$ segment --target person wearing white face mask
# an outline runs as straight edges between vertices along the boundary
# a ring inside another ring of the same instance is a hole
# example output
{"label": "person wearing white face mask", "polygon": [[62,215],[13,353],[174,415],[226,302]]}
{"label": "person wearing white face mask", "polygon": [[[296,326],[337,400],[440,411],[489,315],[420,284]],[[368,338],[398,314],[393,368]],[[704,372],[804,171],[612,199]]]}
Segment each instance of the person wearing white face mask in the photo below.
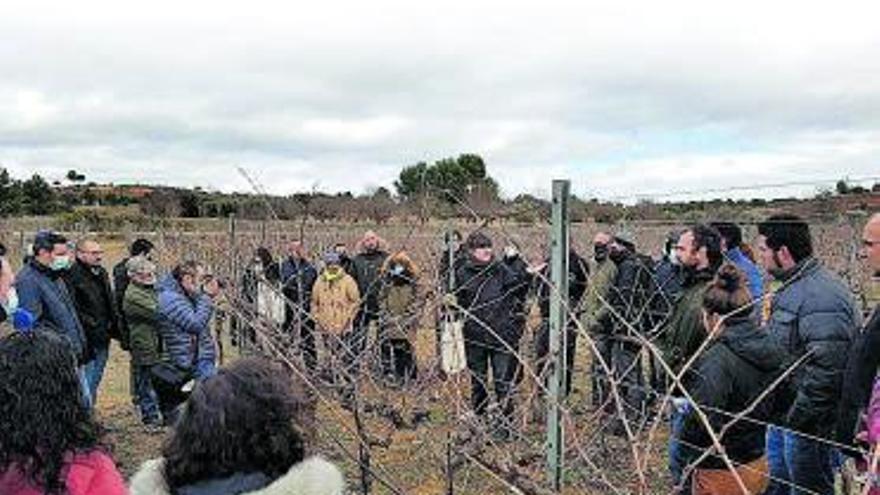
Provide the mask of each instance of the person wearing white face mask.
{"label": "person wearing white face mask", "polygon": [[[70,267],[71,261],[67,239],[52,231],[42,230],[37,233],[33,243],[32,256],[16,276],[15,285],[19,300],[19,305],[34,316],[34,331],[51,331],[62,335],[70,345],[71,349],[80,366],[80,376],[83,380],[82,365],[85,361],[85,335],[72,298],[61,276],[63,271]],[[84,381],[84,401],[91,406],[87,385]]]}

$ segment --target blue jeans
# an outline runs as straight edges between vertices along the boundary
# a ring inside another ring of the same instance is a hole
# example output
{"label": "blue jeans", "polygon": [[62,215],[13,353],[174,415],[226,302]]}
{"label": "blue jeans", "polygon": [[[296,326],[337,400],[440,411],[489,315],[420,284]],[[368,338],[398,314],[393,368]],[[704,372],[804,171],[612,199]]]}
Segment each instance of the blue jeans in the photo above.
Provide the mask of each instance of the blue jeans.
{"label": "blue jeans", "polygon": [[766,453],[768,461],[770,480],[768,487],[764,495],[789,495],[791,487],[784,482],[789,482],[789,472],[785,457],[785,431],[773,426],[767,428],[766,439]]}
{"label": "blue jeans", "polygon": [[158,398],[152,384],[150,372],[150,366],[134,366],[133,364],[132,369],[136,370],[134,375],[135,379],[135,392],[137,399],[137,404],[141,415],[141,419],[144,424],[154,424],[160,422],[160,410]]}
{"label": "blue jeans", "polygon": [[89,384],[86,372],[86,366],[79,366],[76,371],[77,377],[80,383],[81,393],[82,399],[86,409],[91,410],[93,406],[93,404],[91,400]]}
{"label": "blue jeans", "polygon": [[[764,495],[797,495],[811,493],[834,495],[834,475],[840,464],[840,458],[837,450],[825,443],[808,438],[792,432],[785,432],[772,427],[768,429],[767,442],[767,451],[770,468],[771,483]],[[789,483],[781,483],[777,480],[787,481]]]}
{"label": "blue jeans", "polygon": [[670,416],[670,434],[668,442],[668,453],[669,469],[675,485],[680,485],[685,466],[684,462],[684,457],[680,440],[681,433],[687,416],[687,411],[682,411],[673,407]]}
{"label": "blue jeans", "polygon": [[109,347],[100,347],[94,349],[95,355],[92,360],[85,364],[85,372],[90,398],[90,403],[95,406],[97,393],[109,355]]}

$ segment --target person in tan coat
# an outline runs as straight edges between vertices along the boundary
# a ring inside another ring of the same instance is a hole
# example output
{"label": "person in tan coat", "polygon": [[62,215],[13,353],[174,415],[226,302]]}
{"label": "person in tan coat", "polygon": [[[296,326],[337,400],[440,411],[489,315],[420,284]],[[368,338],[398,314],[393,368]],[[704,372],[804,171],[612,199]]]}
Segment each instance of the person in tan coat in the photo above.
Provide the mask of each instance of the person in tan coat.
{"label": "person in tan coat", "polygon": [[333,382],[340,387],[344,405],[350,401],[353,390],[353,376],[356,372],[358,364],[354,350],[354,338],[353,325],[361,300],[357,284],[352,276],[345,272],[341,264],[339,254],[331,251],[324,255],[325,267],[314,284],[311,295],[312,315],[319,333],[323,336],[325,349],[329,352],[329,360],[327,364],[333,373]]}

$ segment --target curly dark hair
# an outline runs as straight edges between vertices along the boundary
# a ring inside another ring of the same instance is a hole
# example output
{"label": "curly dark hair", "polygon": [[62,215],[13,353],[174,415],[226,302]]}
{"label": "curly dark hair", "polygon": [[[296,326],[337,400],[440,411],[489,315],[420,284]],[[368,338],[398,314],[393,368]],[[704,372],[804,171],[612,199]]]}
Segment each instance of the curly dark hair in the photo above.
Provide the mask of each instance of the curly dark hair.
{"label": "curly dark hair", "polygon": [[15,333],[0,339],[0,472],[14,468],[21,469],[28,480],[49,494],[66,493],[65,481],[62,479],[66,456],[75,453],[87,453],[100,447],[101,429],[93,419],[83,400],[81,384],[76,373],[76,361],[68,343],[58,336],[47,332]]}
{"label": "curly dark hair", "polygon": [[237,362],[197,386],[188,400],[183,414],[163,448],[165,480],[171,490],[203,481],[228,477],[235,473],[262,473],[273,479],[282,476],[293,466],[304,459],[311,436],[314,413],[314,403],[290,377],[289,371],[280,366],[259,358],[248,358]]}

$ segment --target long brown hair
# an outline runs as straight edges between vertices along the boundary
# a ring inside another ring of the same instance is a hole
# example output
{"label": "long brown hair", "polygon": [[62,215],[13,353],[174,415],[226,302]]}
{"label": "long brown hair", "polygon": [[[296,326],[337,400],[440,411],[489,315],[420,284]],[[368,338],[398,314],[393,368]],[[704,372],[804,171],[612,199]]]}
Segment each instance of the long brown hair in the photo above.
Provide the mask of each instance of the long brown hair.
{"label": "long brown hair", "polygon": [[748,283],[744,273],[731,263],[725,263],[719,269],[703,295],[703,308],[709,313],[724,316],[744,316],[752,302],[752,298],[748,290]]}

